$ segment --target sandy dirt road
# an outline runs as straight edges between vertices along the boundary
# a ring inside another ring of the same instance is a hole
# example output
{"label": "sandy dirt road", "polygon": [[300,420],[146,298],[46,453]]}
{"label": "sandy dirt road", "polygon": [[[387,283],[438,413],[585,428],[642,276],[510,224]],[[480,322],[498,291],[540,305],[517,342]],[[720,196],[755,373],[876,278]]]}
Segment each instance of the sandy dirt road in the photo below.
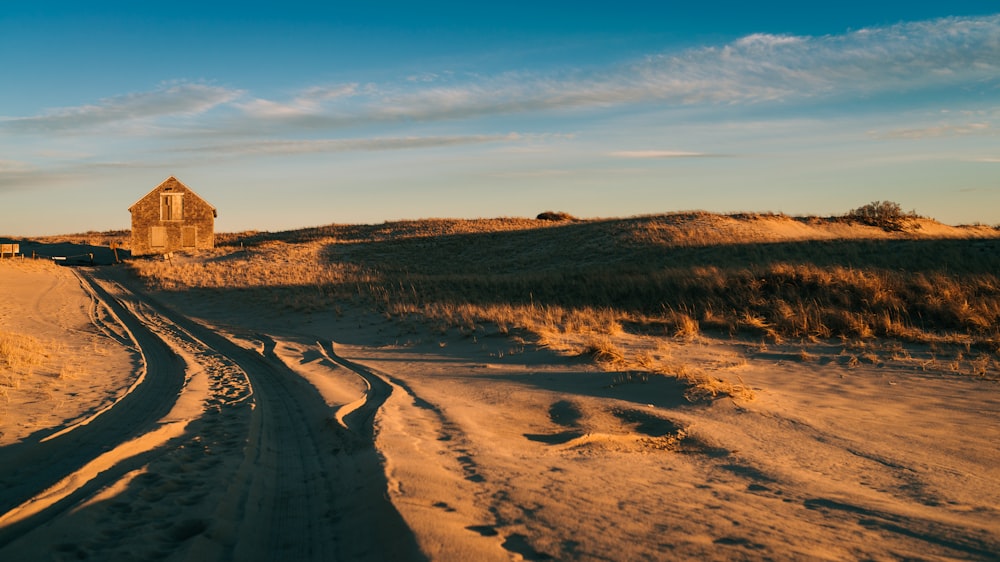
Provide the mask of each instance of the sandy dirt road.
{"label": "sandy dirt road", "polygon": [[[846,560],[951,559],[996,560],[1000,549],[999,379],[963,373],[928,349],[848,348],[824,341],[813,345],[807,358],[796,345],[761,347],[703,337],[691,342],[668,342],[671,359],[731,379],[738,376],[756,391],[754,400],[693,403],[685,399],[686,387],[673,377],[636,378],[542,349],[530,349],[496,333],[472,337],[426,330],[358,307],[310,312],[278,307],[268,298],[231,290],[146,293],[126,269],[55,269],[31,278],[23,306],[38,319],[17,324],[14,311],[0,308],[0,328],[38,329],[70,340],[78,332],[135,355],[132,362],[94,352],[87,369],[106,382],[126,366],[111,400],[46,399],[38,403],[79,405],[82,412],[21,426],[16,393],[0,412],[13,415],[0,450],[0,560],[548,560]],[[90,384],[79,377],[59,385]]]}
{"label": "sandy dirt road", "polygon": [[421,559],[414,537],[386,496],[386,483],[372,439],[371,419],[379,393],[359,397],[361,404],[344,424],[331,423],[331,407],[265,345],[258,349],[245,348],[148,298],[115,269],[80,269],[81,285],[106,307],[141,353],[143,369],[135,384],[115,404],[73,425],[35,434],[0,451],[0,559],[175,559],[246,560]]}

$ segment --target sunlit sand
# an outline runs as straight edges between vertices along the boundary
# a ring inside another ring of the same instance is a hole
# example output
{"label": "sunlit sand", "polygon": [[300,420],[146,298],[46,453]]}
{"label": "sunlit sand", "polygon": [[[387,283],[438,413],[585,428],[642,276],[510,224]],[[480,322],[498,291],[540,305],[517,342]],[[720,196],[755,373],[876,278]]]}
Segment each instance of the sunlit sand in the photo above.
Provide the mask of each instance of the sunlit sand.
{"label": "sunlit sand", "polygon": [[[32,354],[0,365],[0,559],[66,559],[289,560],[370,559],[495,560],[792,559],[994,559],[1000,552],[1000,393],[996,327],[998,231],[988,227],[957,228],[922,219],[901,233],[845,222],[766,215],[693,214],[600,221],[434,220],[221,236],[216,250],[112,266],[68,268],[28,259],[0,260],[0,335]],[[549,295],[583,286],[553,281],[619,273],[623,280],[701,258],[724,274],[722,258],[771,276],[788,271],[870,272],[877,257],[861,255],[871,247],[910,252],[908,244],[981,260],[941,266],[941,280],[983,282],[979,301],[967,302],[966,331],[923,326],[904,311],[867,331],[845,324],[794,336],[794,322],[696,310],[697,302],[653,312],[609,308],[592,293]],[[818,253],[854,261],[838,264],[800,258]],[[531,294],[508,298],[522,283]]]}

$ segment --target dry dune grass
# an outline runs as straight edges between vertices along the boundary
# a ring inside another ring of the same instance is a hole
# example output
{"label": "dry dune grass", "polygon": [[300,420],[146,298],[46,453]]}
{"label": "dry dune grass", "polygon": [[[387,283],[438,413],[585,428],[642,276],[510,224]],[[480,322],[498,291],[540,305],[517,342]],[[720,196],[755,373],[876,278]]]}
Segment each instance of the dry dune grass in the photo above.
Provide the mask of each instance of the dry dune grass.
{"label": "dry dune grass", "polygon": [[131,235],[130,230],[112,230],[108,231],[91,231],[80,233],[41,237],[35,240],[46,244],[57,244],[66,243],[93,246],[110,247],[116,247],[126,249],[130,248],[130,241]]}
{"label": "dry dune grass", "polygon": [[[642,368],[643,360],[621,349],[616,340],[636,334],[690,342],[703,334],[770,342],[835,340],[863,342],[877,338],[975,349],[992,359],[1000,349],[1000,232],[990,227],[946,227],[928,219],[910,218],[906,230],[883,229],[843,219],[797,218],[767,214],[718,215],[696,212],[617,219],[559,222],[525,219],[429,220],[369,225],[338,225],[281,233],[223,234],[214,253],[168,261],[135,261],[133,267],[153,285],[166,289],[238,290],[252,302],[322,313],[350,301],[367,301],[389,317],[425,319],[443,330],[456,329],[474,338],[493,333],[512,335],[568,353],[587,354],[612,366]],[[703,376],[698,383],[720,389]],[[744,394],[743,388],[729,388],[725,393]],[[664,369],[647,363],[646,370]]]}
{"label": "dry dune grass", "polygon": [[47,356],[46,346],[36,338],[29,335],[17,333],[0,331],[0,391],[6,396],[6,388],[19,388],[23,379],[31,375],[35,368],[43,364]]}
{"label": "dry dune grass", "polygon": [[510,231],[541,228],[548,224],[543,221],[521,218],[495,218],[491,219],[430,219],[399,221],[372,225],[341,225],[337,224],[279,232],[264,232],[252,231],[240,233],[218,233],[216,240],[218,246],[256,246],[271,241],[295,243],[336,240],[342,243],[361,242],[375,242],[419,238],[425,238],[461,234]]}
{"label": "dry dune grass", "polygon": [[[52,346],[31,335],[18,331],[0,330],[0,399],[7,399],[10,389],[19,389],[23,381],[33,375],[38,368],[49,367]],[[2,263],[5,268],[36,271],[45,271],[57,267],[50,262],[45,261],[10,259]]]}

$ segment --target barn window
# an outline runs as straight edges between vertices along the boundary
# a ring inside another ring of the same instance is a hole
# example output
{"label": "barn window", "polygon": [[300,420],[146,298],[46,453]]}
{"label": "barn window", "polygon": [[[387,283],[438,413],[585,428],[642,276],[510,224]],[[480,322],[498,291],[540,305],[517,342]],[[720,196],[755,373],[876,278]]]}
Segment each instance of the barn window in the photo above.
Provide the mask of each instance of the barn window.
{"label": "barn window", "polygon": [[181,246],[187,248],[192,248],[196,247],[197,237],[197,227],[183,227],[181,233],[182,234],[181,239],[182,239]]}
{"label": "barn window", "polygon": [[182,193],[163,193],[161,196],[160,214],[161,220],[180,220],[183,218],[182,205]]}
{"label": "barn window", "polygon": [[166,227],[158,226],[152,226],[150,230],[150,246],[156,248],[166,247],[167,243],[167,231]]}

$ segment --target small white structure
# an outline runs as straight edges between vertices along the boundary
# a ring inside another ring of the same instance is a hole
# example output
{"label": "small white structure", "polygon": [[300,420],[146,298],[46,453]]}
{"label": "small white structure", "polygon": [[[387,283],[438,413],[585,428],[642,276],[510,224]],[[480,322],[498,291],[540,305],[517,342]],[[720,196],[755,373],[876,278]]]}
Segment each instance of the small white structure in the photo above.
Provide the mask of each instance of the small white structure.
{"label": "small white structure", "polygon": [[7,257],[7,256],[14,257],[18,256],[20,253],[20,249],[19,244],[13,243],[2,243],[0,246],[0,258]]}

